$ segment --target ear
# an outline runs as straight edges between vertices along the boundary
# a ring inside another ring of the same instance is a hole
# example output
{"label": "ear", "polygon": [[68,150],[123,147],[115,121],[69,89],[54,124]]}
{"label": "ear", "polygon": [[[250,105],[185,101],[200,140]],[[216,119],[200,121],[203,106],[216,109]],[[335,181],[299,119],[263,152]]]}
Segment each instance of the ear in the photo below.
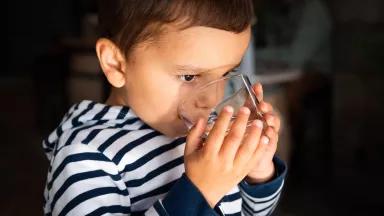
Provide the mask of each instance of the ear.
{"label": "ear", "polygon": [[125,84],[125,59],[120,50],[113,42],[105,38],[97,39],[96,46],[96,50],[100,65],[107,79],[111,85],[117,88],[122,88]]}

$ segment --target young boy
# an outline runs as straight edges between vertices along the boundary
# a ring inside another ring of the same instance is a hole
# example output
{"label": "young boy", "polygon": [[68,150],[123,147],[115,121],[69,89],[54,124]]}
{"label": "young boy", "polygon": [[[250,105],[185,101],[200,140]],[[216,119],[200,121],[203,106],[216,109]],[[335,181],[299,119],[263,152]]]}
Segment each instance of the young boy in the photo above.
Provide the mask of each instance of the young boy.
{"label": "young boy", "polygon": [[[250,110],[244,107],[240,110],[234,123],[230,125],[233,107],[226,107],[219,117],[209,135],[204,141],[200,138],[205,128],[205,122],[201,119],[188,133],[187,139],[180,135],[187,133],[177,110],[179,103],[195,90],[193,86],[200,80],[220,78],[238,66],[248,45],[250,34],[250,21],[253,15],[251,0],[176,0],[145,0],[101,0],[100,5],[100,22],[104,35],[97,41],[96,50],[102,70],[112,86],[111,94],[105,104],[86,101],[74,105],[64,117],[58,128],[43,142],[50,164],[44,196],[45,202],[44,210],[47,215],[144,215],[269,215],[276,206],[283,185],[286,169],[284,163],[273,156],[276,150],[280,121],[269,104],[262,101],[259,107],[265,114],[266,127],[259,119],[247,127]],[[260,84],[253,86],[261,102],[262,90]],[[196,103],[196,110],[210,109],[206,103]]]}

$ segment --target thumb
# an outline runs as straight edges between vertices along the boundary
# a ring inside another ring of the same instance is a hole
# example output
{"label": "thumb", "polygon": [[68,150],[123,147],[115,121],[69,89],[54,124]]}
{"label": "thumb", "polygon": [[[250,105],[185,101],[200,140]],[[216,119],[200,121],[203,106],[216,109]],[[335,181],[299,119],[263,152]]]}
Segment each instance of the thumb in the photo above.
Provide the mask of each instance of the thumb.
{"label": "thumb", "polygon": [[199,119],[189,132],[186,143],[185,152],[184,154],[185,156],[190,154],[194,152],[201,147],[201,144],[203,140],[201,138],[205,130],[206,124],[206,123],[203,119]]}

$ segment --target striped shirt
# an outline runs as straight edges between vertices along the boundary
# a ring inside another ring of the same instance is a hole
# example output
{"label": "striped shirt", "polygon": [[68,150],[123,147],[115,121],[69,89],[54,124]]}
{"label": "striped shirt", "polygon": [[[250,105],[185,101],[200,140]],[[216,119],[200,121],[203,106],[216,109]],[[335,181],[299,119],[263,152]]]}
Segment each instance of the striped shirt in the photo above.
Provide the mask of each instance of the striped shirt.
{"label": "striped shirt", "polygon": [[119,106],[110,106],[90,101],[84,101],[71,107],[56,130],[51,133],[43,142],[43,148],[50,162],[44,194],[44,211],[46,215],[185,215],[269,215],[276,206],[283,186],[286,167],[282,161],[274,158],[275,167],[279,175],[268,183],[257,185],[249,185],[244,181],[227,193],[214,208],[210,207],[202,195],[185,174],[183,159],[185,144],[185,138],[170,138],[151,128],[137,117],[129,107]]}

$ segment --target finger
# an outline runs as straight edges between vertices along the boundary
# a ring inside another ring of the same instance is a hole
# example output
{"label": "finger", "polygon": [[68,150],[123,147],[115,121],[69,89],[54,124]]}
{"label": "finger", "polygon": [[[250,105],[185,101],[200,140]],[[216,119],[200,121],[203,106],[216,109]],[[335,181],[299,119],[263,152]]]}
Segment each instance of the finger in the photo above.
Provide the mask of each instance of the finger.
{"label": "finger", "polygon": [[[273,156],[274,155],[271,156],[270,152],[273,152],[273,155],[276,150],[277,134],[274,130],[273,128],[269,127],[266,129],[265,129],[262,135],[258,146],[254,153],[253,158],[255,160],[262,161],[263,159],[270,160]],[[269,151],[269,155],[268,153]]]}
{"label": "finger", "polygon": [[275,127],[274,127],[276,132],[279,133],[279,132],[281,128],[281,120],[280,115],[276,113],[275,116]]}
{"label": "finger", "polygon": [[273,127],[275,126],[275,116],[271,113],[264,113],[264,116],[263,114],[266,123],[267,123],[268,126]]}
{"label": "finger", "polygon": [[280,126],[281,124],[280,119],[278,115],[274,113],[264,113],[264,115],[263,115],[266,122],[268,126],[273,127],[276,132],[278,132],[280,130]]}
{"label": "finger", "polygon": [[269,158],[267,159],[272,159],[277,149],[278,135],[278,133],[272,128],[270,127],[265,130],[265,134],[269,139],[269,141],[264,150],[265,157]]}
{"label": "finger", "polygon": [[273,112],[273,108],[271,104],[264,101],[262,101],[259,103],[259,107],[258,108],[264,113],[266,113]]}
{"label": "finger", "polygon": [[199,119],[189,132],[186,143],[184,155],[188,155],[192,153],[201,147],[202,139],[203,138],[201,138],[205,130],[206,124],[206,123],[203,119]]}
{"label": "finger", "polygon": [[250,115],[250,111],[247,107],[243,107],[239,109],[239,111],[237,117],[235,121],[232,125],[230,130],[226,137],[225,136],[224,142],[220,151],[223,156],[229,161],[233,162],[233,160],[236,154],[238,148],[242,141],[247,127],[249,115]]}
{"label": "finger", "polygon": [[234,111],[232,107],[226,105],[220,113],[211,131],[210,132],[208,137],[206,141],[205,149],[210,152],[213,153],[217,153],[221,147],[222,144],[232,117]]}
{"label": "finger", "polygon": [[248,163],[248,162],[252,157],[255,150],[259,144],[260,140],[260,136],[262,132],[263,128],[263,122],[260,120],[257,120],[253,121],[246,136],[243,141],[238,150],[235,157],[234,162],[236,166],[242,166]]}
{"label": "finger", "polygon": [[252,87],[255,93],[257,98],[259,101],[263,101],[263,89],[261,84],[259,83],[257,83],[252,86]]}

